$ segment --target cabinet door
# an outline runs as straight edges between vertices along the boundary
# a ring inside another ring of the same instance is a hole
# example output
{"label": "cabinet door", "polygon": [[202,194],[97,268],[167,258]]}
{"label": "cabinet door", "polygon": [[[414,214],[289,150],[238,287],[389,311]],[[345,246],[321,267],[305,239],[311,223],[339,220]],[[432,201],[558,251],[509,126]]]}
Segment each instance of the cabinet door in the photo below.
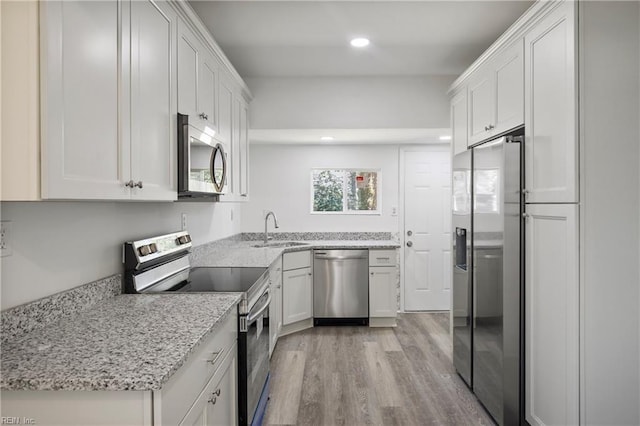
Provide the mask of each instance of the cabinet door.
{"label": "cabinet door", "polygon": [[273,351],[277,342],[282,325],[282,264],[281,257],[269,270],[270,278],[270,293],[272,296],[272,300],[269,311],[270,355]]}
{"label": "cabinet door", "polygon": [[469,118],[468,123],[469,144],[474,144],[489,138],[495,125],[495,101],[494,80],[492,70],[486,67],[476,71],[477,75],[470,81],[468,88],[468,110]]}
{"label": "cabinet door", "polygon": [[176,183],[176,124],[176,114],[177,104],[175,59],[176,45],[176,17],[168,3],[146,0],[131,2],[131,179],[142,186],[133,189],[132,198],[147,200],[177,200]]}
{"label": "cabinet door", "polygon": [[[218,86],[218,67],[216,62],[211,55],[205,52],[203,47],[200,58],[201,58],[199,69],[199,105],[200,109],[199,113],[205,125],[215,132],[219,131],[218,130],[217,90]],[[204,133],[210,133],[206,131]]]}
{"label": "cabinet door", "polygon": [[237,347],[235,343],[230,353],[226,358],[180,423],[181,426],[225,426],[237,424]]}
{"label": "cabinet door", "polygon": [[239,178],[239,195],[242,197],[248,197],[249,174],[248,161],[249,148],[248,139],[248,105],[241,97],[239,104],[239,133],[238,137],[239,141],[239,168],[238,172]]}
{"label": "cabinet door", "polygon": [[495,126],[494,133],[498,134],[524,124],[524,66],[523,41],[521,38],[506,50],[498,55],[494,63],[495,93],[496,98],[495,113]]}
{"label": "cabinet door", "polygon": [[189,115],[190,122],[198,119],[198,115],[200,111],[198,104],[198,71],[200,60],[199,44],[195,36],[187,26],[184,21],[178,19],[177,66],[178,92],[178,111],[182,114]]}
{"label": "cabinet door", "polygon": [[219,130],[217,134],[216,139],[228,146],[230,146],[232,142],[233,116],[234,103],[233,86],[230,76],[228,76],[226,72],[222,72],[219,77],[219,101],[218,106],[219,110],[218,121],[218,126]]}
{"label": "cabinet door", "polygon": [[578,240],[577,205],[527,205],[526,236],[526,300],[526,419],[532,425],[578,425],[579,405],[579,325]]}
{"label": "cabinet door", "polygon": [[466,150],[468,146],[468,135],[467,90],[466,85],[462,90],[462,91],[453,97],[451,101],[451,117],[452,143],[453,155],[455,155]]}
{"label": "cabinet door", "polygon": [[369,317],[397,317],[397,302],[396,279],[397,272],[396,267],[370,267],[369,290]]}
{"label": "cabinet door", "polygon": [[125,77],[121,87],[120,76],[129,66],[125,35],[121,40],[120,27],[127,20],[122,2],[79,2],[53,1],[40,3],[41,59],[42,92],[41,96],[42,154],[42,198],[57,199],[128,199],[131,191],[124,185],[130,178],[130,150],[127,121],[120,118],[127,111],[128,97]]}
{"label": "cabinet door", "polygon": [[287,325],[313,317],[312,308],[312,279],[311,268],[303,268],[290,271],[283,272],[283,325]]}
{"label": "cabinet door", "polygon": [[567,2],[560,5],[535,25],[525,36],[525,159],[526,187],[528,191],[527,202],[545,203],[550,202],[578,202],[577,181],[576,93],[575,62],[575,19],[574,2]]}

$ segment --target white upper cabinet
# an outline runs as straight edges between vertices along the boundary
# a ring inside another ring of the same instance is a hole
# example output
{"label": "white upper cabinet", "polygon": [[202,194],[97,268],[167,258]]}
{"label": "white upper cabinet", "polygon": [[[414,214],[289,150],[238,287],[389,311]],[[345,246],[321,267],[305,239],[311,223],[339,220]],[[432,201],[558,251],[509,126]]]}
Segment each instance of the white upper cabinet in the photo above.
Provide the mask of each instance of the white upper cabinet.
{"label": "white upper cabinet", "polygon": [[239,178],[239,193],[240,197],[248,197],[249,174],[248,159],[249,153],[248,130],[248,116],[249,110],[247,102],[240,95],[238,104],[239,110],[239,127],[238,131],[239,161],[239,168],[238,172]]}
{"label": "white upper cabinet", "polygon": [[525,130],[525,185],[528,192],[526,201],[533,203],[562,202],[578,202],[577,173],[576,76],[575,63],[575,6],[573,2],[567,2],[560,5],[538,22],[525,36],[525,100],[525,115],[527,124]]}
{"label": "white upper cabinet", "polygon": [[41,2],[42,76],[42,197],[53,199],[123,199],[176,200],[175,175],[175,114],[176,90],[174,80],[176,15],[167,3],[146,1],[126,2]]}
{"label": "white upper cabinet", "polygon": [[468,128],[469,145],[472,145],[524,124],[524,84],[523,51],[522,39],[518,39],[505,49],[497,53],[495,57],[485,64],[470,78],[468,88],[468,111],[469,115]]}
{"label": "white upper cabinet", "polygon": [[200,48],[196,37],[183,20],[179,18],[178,23],[178,43],[177,47],[178,69],[177,77],[178,83],[178,112],[185,115],[189,115],[190,120],[196,119],[200,113],[200,109],[198,105],[198,75],[200,59]]}
{"label": "white upper cabinet", "polygon": [[455,155],[466,150],[468,146],[468,130],[467,97],[467,89],[465,85],[451,100],[451,108],[450,112],[451,116],[452,146],[453,155]]}
{"label": "white upper cabinet", "polygon": [[131,2],[131,179],[135,182],[131,198],[145,200],[176,200],[176,175],[177,171],[176,158],[176,103],[175,64],[176,16],[172,9],[164,2],[146,0]]}
{"label": "white upper cabinet", "polygon": [[494,125],[494,113],[495,105],[493,76],[491,70],[483,68],[469,81],[468,91],[469,135],[469,145],[473,144],[489,138]]}
{"label": "white upper cabinet", "polygon": [[217,97],[219,65],[213,56],[184,21],[179,19],[178,30],[178,112],[189,116],[190,124],[204,131],[206,126],[211,130],[206,132],[218,132],[218,114]]}
{"label": "white upper cabinet", "polygon": [[520,39],[515,42],[503,52],[498,54],[494,62],[495,88],[496,92],[495,95],[496,102],[495,111],[495,127],[494,132],[498,134],[521,125],[524,123],[524,65],[523,40]]}
{"label": "white upper cabinet", "polygon": [[130,143],[128,118],[119,112],[128,107],[128,83],[121,86],[119,80],[128,65],[128,37],[120,38],[119,28],[126,19],[122,2],[76,2],[53,1],[41,3],[41,64],[42,86],[41,100],[42,150],[42,197],[56,199],[125,199],[130,197],[131,189],[124,184],[130,180]]}

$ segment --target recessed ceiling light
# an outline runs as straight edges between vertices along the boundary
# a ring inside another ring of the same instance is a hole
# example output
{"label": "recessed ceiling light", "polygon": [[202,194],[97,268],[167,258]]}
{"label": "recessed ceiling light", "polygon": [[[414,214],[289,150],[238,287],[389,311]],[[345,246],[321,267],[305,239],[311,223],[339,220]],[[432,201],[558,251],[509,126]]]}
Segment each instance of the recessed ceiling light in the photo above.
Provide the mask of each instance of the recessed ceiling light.
{"label": "recessed ceiling light", "polygon": [[448,141],[452,139],[453,138],[449,135],[442,135],[444,136],[440,136],[439,139],[443,141]]}
{"label": "recessed ceiling light", "polygon": [[333,141],[334,139],[334,137],[330,136],[324,136],[320,138],[322,142],[323,141]]}
{"label": "recessed ceiling light", "polygon": [[360,38],[355,38],[350,41],[350,44],[354,47],[365,47],[369,45],[370,43],[369,39],[362,37],[358,37]]}

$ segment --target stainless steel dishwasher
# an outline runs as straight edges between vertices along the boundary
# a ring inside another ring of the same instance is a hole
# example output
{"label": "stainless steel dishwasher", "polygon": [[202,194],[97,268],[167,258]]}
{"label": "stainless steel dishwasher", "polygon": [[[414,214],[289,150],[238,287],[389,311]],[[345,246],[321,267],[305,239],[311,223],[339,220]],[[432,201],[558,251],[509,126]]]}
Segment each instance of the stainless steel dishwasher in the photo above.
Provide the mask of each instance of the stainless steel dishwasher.
{"label": "stainless steel dishwasher", "polygon": [[368,325],[369,319],[368,250],[314,250],[313,274],[314,294],[314,325],[337,324],[359,324]]}

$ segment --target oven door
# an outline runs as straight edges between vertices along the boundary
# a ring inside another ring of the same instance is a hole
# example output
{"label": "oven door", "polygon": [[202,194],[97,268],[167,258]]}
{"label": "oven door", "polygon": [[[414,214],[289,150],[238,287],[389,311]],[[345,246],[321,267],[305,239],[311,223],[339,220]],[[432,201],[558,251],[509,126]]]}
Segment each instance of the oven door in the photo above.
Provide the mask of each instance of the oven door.
{"label": "oven door", "polygon": [[247,315],[240,318],[239,349],[239,415],[240,425],[250,425],[254,415],[269,373],[269,308],[271,299],[268,286],[265,291],[249,310]]}
{"label": "oven door", "polygon": [[214,132],[203,132],[189,124],[189,117],[178,113],[178,126],[179,130],[178,139],[178,186],[179,196],[184,197],[215,195],[223,194],[225,190],[228,169],[227,165],[228,158],[223,145],[213,140]]}

